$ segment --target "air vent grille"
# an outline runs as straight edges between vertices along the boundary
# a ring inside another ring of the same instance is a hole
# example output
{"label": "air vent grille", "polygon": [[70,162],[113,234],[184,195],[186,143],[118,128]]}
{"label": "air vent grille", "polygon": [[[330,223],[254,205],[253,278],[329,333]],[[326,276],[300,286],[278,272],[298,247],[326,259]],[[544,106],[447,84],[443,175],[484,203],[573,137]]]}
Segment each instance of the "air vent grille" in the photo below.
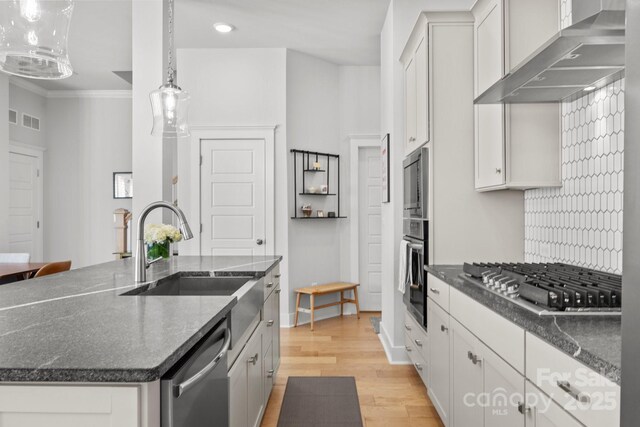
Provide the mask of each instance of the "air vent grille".
{"label": "air vent grille", "polygon": [[33,116],[31,116],[27,114],[23,114],[22,117],[22,123],[23,127],[25,127],[38,131],[40,130],[40,119]]}
{"label": "air vent grille", "polygon": [[18,115],[16,110],[9,109],[9,114],[8,116],[10,125],[11,124],[17,124]]}

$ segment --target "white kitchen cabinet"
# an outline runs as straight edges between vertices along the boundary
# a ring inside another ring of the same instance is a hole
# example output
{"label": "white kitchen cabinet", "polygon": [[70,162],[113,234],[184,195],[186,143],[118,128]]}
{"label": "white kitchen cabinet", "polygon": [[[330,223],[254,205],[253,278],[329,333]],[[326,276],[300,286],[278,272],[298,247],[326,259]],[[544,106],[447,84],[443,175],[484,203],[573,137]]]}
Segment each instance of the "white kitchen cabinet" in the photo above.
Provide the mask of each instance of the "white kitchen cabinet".
{"label": "white kitchen cabinet", "polygon": [[[25,385],[8,384],[0,386],[0,426],[5,427],[65,427],[104,426],[138,427],[155,426],[159,424],[159,420],[149,420],[146,403],[142,398],[149,394],[143,389],[147,385],[109,386],[63,385]],[[159,390],[158,383],[154,382],[151,396],[156,402],[156,410],[159,415]]]}
{"label": "white kitchen cabinet", "polygon": [[269,399],[271,392],[273,388],[275,376],[274,362],[273,351],[273,345],[269,345],[267,349],[265,350],[263,355],[263,359],[264,397],[265,406]]}
{"label": "white kitchen cabinet", "polygon": [[525,427],[583,427],[583,425],[565,411],[549,397],[543,393],[529,381],[526,381],[525,389],[526,393],[527,405],[522,407],[522,410],[525,414]]}
{"label": "white kitchen cabinet", "polygon": [[277,371],[280,361],[280,318],[279,314],[280,310],[280,290],[279,285],[268,297],[264,304],[263,316],[265,324],[264,333],[264,339],[263,348],[272,347],[274,362],[274,366]]}
{"label": "white kitchen cabinet", "polygon": [[443,423],[447,426],[449,425],[450,403],[450,376],[451,372],[450,363],[450,355],[449,314],[429,298],[427,300],[427,310],[429,334],[429,360],[430,362],[428,366],[429,383],[428,393]]}
{"label": "white kitchen cabinet", "polygon": [[[475,184],[478,191],[509,189],[521,189],[560,186],[560,105],[556,104],[535,104],[475,105],[474,141],[475,145]],[[542,0],[534,2],[526,0],[478,0],[471,11],[475,17],[474,34],[474,64],[475,96],[479,95],[499,80],[555,34],[559,28],[559,9],[558,0]]]}
{"label": "white kitchen cabinet", "polygon": [[451,318],[453,377],[452,383],[453,391],[453,401],[451,418],[454,426],[461,427],[467,426],[506,427],[524,427],[525,420],[518,407],[518,402],[513,400],[513,396],[524,397],[524,377],[485,345],[462,325]]}
{"label": "white kitchen cabinet", "polygon": [[230,383],[230,425],[234,427],[259,427],[266,403],[264,381],[264,361],[262,347],[262,342],[264,325],[262,322],[248,341],[229,371]]}
{"label": "white kitchen cabinet", "polygon": [[404,65],[405,133],[404,148],[405,154],[409,154],[429,141],[430,137],[429,130],[429,93],[428,70],[428,41],[426,21],[422,15],[416,27],[420,31],[412,36],[402,55],[401,60]]}

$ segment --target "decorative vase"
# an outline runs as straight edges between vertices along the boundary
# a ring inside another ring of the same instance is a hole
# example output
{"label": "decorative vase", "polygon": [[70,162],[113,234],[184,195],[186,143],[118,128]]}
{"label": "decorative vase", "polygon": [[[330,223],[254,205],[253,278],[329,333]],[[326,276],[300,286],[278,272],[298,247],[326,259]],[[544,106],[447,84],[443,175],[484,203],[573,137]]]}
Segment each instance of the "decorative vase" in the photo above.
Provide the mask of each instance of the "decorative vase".
{"label": "decorative vase", "polygon": [[166,259],[170,257],[170,244],[169,240],[164,241],[166,242],[160,243],[147,244],[147,259],[152,260],[161,257]]}

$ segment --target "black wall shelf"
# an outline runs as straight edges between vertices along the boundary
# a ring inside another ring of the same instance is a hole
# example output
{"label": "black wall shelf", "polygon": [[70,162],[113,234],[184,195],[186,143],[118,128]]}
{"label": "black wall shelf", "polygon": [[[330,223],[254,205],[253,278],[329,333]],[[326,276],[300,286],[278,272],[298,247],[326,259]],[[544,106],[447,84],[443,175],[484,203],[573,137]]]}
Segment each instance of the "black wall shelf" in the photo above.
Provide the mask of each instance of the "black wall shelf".
{"label": "black wall shelf", "polygon": [[[294,202],[292,219],[341,219],[347,217],[341,216],[340,203],[340,156],[336,154],[326,153],[311,151],[292,149],[290,151],[293,155],[294,189]],[[300,199],[304,200],[309,196],[313,197],[322,196],[326,197],[331,196],[336,205],[336,217],[328,217],[328,211],[323,212],[325,216],[317,217],[317,210],[308,217],[304,216],[301,212],[301,206],[298,206]],[[307,191],[306,182],[306,173],[325,173],[324,182],[326,186],[326,193],[316,192],[312,193]],[[318,162],[323,162],[323,168],[315,169],[312,164]]]}

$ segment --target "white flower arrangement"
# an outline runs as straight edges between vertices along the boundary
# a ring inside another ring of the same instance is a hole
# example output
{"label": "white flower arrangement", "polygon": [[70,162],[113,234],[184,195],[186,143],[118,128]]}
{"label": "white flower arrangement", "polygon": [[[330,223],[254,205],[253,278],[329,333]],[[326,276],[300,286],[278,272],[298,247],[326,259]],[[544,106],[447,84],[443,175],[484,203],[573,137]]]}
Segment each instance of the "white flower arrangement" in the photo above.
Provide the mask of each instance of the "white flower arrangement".
{"label": "white flower arrangement", "polygon": [[182,240],[182,235],[179,230],[175,227],[171,225],[163,224],[149,224],[145,225],[144,236],[145,243],[150,244],[164,244],[167,240],[172,243],[178,242]]}

